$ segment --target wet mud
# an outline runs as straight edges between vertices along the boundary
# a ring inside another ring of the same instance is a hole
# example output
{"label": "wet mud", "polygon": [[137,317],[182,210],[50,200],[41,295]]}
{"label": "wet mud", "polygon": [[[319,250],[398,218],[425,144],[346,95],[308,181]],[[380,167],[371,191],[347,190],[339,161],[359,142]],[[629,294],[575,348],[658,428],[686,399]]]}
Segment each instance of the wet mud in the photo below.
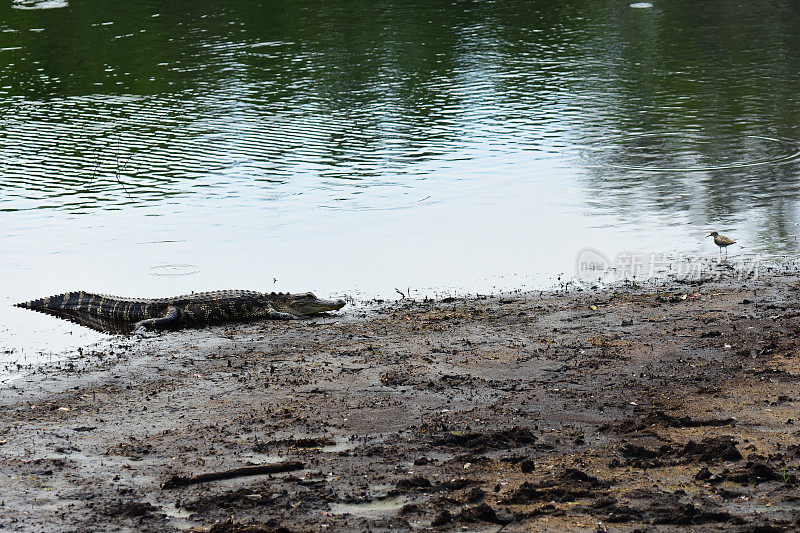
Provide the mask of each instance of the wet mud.
{"label": "wet mud", "polygon": [[469,530],[474,531],[568,530],[573,531],[786,531],[800,528],[800,358],[800,278],[792,271],[741,281],[660,282],[655,285],[372,304],[329,318],[236,325],[119,341],[123,346],[42,367],[0,390],[0,459],[6,482],[0,485],[0,527],[13,531],[212,531],[216,532]]}

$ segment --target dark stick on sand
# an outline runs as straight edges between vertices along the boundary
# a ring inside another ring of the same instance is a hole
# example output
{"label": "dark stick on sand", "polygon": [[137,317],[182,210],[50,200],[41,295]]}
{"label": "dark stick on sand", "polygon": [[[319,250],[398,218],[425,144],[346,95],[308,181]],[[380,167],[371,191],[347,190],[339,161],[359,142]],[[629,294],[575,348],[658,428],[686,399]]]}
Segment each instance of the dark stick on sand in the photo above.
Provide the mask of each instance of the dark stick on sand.
{"label": "dark stick on sand", "polygon": [[286,472],[300,470],[305,467],[304,463],[297,461],[286,461],[288,462],[274,463],[243,467],[217,472],[208,473],[190,477],[174,476],[162,483],[162,489],[168,489],[186,486],[199,483],[239,477]]}

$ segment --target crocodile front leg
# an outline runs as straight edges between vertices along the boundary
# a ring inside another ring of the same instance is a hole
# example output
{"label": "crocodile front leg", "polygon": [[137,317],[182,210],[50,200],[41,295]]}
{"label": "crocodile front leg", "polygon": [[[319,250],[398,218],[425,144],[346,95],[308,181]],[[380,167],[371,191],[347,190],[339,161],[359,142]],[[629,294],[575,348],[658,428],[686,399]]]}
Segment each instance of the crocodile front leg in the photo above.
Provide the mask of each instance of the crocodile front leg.
{"label": "crocodile front leg", "polygon": [[156,329],[165,329],[176,323],[179,316],[179,311],[175,306],[170,306],[162,317],[142,320],[134,324],[134,333],[142,333],[149,330]]}
{"label": "crocodile front leg", "polygon": [[266,311],[266,317],[270,319],[288,320],[299,319],[298,316],[290,313],[280,312],[275,309],[271,306],[267,306]]}

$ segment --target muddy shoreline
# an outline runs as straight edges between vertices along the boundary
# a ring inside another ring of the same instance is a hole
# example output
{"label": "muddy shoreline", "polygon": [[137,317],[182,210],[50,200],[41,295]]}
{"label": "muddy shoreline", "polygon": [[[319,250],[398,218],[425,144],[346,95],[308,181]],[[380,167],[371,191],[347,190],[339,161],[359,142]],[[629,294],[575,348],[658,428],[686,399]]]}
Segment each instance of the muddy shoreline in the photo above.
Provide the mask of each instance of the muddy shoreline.
{"label": "muddy shoreline", "polygon": [[[749,280],[663,281],[654,285],[386,303],[324,319],[231,325],[135,340],[123,338],[111,349],[46,366],[0,390],[0,461],[7,480],[0,489],[0,527],[12,531],[236,531],[571,530],[575,531],[698,530],[782,531],[800,527],[800,363],[800,275],[786,269]],[[176,485],[168,481],[232,471],[237,475]],[[279,465],[262,471],[240,470],[257,465]]]}

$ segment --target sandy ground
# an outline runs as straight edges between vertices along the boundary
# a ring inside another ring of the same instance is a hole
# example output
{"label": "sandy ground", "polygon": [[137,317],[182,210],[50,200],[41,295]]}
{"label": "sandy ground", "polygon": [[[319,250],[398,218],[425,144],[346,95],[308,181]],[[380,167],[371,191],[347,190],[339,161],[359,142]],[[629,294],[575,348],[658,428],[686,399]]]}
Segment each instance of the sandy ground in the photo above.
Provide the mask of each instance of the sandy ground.
{"label": "sandy ground", "polygon": [[[46,366],[0,390],[0,459],[4,481],[0,486],[0,527],[12,531],[399,531],[420,529],[486,531],[570,530],[575,531],[725,530],[778,531],[800,528],[800,395],[798,275],[783,271],[747,281],[661,282],[654,286],[374,304],[332,317],[302,321],[241,324],[141,338],[119,338],[118,347]],[[181,479],[255,465],[274,465],[278,471],[182,485]]]}

